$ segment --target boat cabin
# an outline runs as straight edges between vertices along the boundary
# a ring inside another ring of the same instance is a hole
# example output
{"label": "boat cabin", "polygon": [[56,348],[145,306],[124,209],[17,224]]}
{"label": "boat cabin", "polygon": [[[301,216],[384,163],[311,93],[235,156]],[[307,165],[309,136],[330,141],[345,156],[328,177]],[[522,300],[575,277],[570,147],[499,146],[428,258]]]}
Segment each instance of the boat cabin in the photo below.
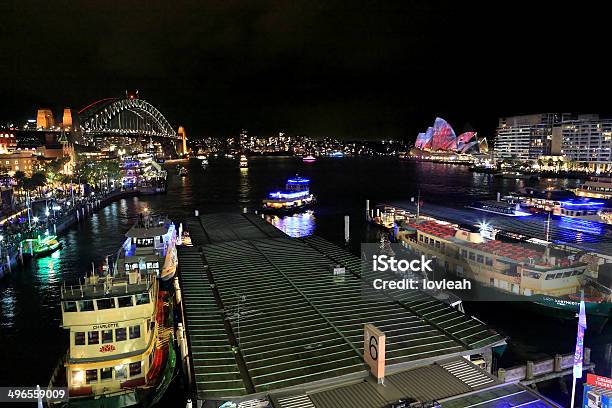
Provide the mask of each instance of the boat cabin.
{"label": "boat cabin", "polygon": [[62,287],[61,294],[62,316],[62,327],[69,330],[70,347],[65,360],[66,379],[71,396],[85,396],[116,392],[146,384],[148,374],[154,365],[159,324],[156,320],[157,292],[158,283],[155,277],[137,270],[133,270],[124,275],[100,277],[96,275],[88,276],[83,284]]}

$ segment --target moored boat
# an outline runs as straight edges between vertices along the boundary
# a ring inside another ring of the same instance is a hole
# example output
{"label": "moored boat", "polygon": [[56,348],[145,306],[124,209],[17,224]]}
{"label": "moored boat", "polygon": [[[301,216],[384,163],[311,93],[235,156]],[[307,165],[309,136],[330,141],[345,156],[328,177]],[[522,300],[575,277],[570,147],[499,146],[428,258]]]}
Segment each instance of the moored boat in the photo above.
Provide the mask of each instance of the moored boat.
{"label": "moored boat", "polygon": [[612,199],[612,176],[593,176],[586,181],[579,187],[573,191],[579,196],[594,198],[605,199]]}
{"label": "moored boat", "polygon": [[40,236],[34,239],[27,239],[22,241],[21,244],[23,255],[27,257],[28,256],[35,258],[43,257],[49,255],[62,247],[62,243],[59,241],[55,235],[46,235],[44,236]]}
{"label": "moored boat", "polygon": [[93,272],[79,285],[61,287],[62,327],[70,331],[68,352],[61,360],[51,378],[50,387],[67,387],[70,398],[68,402],[50,403],[51,406],[115,408],[128,407],[149,407],[157,403],[167,388],[173,376],[176,360],[174,349],[171,293],[159,290],[159,280],[155,274],[135,269],[124,272],[112,267],[106,276],[99,276]]}
{"label": "moored boat", "polygon": [[575,315],[582,290],[586,293],[587,313],[607,319],[612,318],[612,291],[592,279],[587,272],[590,263],[585,257],[547,248],[544,252],[530,245],[499,241],[482,231],[435,220],[429,219],[423,222],[407,222],[401,225],[397,238],[405,247],[428,258],[435,258],[435,262],[446,272],[462,278],[466,278],[480,285],[519,300],[529,301],[542,307],[554,309],[560,317]]}
{"label": "moored boat", "polygon": [[480,211],[502,215],[506,216],[517,217],[528,216],[532,214],[523,209],[520,204],[516,203],[510,203],[505,201],[485,200],[483,201],[478,201],[474,202],[467,206],[467,208],[475,209]]}
{"label": "moored boat", "polygon": [[176,248],[177,234],[175,226],[168,218],[149,215],[147,210],[144,214],[140,214],[137,222],[125,233],[126,239],[119,251],[117,259],[117,267],[120,272],[125,273],[135,269],[154,274],[163,281],[167,281],[174,277],[178,262]]}

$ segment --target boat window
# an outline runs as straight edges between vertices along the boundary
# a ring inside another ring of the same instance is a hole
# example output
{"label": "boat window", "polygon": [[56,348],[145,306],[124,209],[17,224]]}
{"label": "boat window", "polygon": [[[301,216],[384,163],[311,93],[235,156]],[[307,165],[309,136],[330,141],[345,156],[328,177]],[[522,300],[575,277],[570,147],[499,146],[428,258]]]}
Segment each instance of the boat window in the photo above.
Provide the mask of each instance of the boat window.
{"label": "boat window", "polygon": [[108,380],[112,380],[112,376],[113,368],[111,367],[107,367],[105,368],[101,368],[100,371],[100,379],[101,381]]}
{"label": "boat window", "polygon": [[117,297],[119,309],[120,308],[125,307],[129,307],[133,306],[133,301],[132,296],[124,296],[122,297]]}
{"label": "boat window", "polygon": [[89,345],[94,344],[99,344],[99,332],[97,331],[92,331],[88,332],[88,343]]}
{"label": "boat window", "polygon": [[83,312],[88,311],[94,311],[94,305],[92,300],[83,300],[78,302],[79,310],[79,311]]}
{"label": "boat window", "polygon": [[72,384],[78,386],[82,385],[83,379],[83,371],[81,370],[73,370],[71,374],[72,380]]}
{"label": "boat window", "polygon": [[85,332],[75,332],[74,335],[74,344],[77,345],[85,345]]}
{"label": "boat window", "polygon": [[419,234],[419,241],[423,242],[423,235]]}
{"label": "boat window", "polygon": [[468,254],[468,251],[464,249],[461,250],[461,255],[463,258],[467,258]]}
{"label": "boat window", "polygon": [[117,365],[119,366],[115,366],[115,379],[118,380],[122,380],[127,379],[127,366],[125,365]]}
{"label": "boat window", "polygon": [[475,253],[471,252],[469,252],[469,259],[471,260],[475,260]]}
{"label": "boat window", "polygon": [[86,383],[89,384],[93,382],[97,382],[98,380],[98,371],[97,369],[93,369],[91,370],[86,370]]}
{"label": "boat window", "polygon": [[554,275],[552,274],[547,274],[546,276],[546,280],[550,280],[554,279]]}
{"label": "boat window", "polygon": [[147,262],[146,267],[147,265],[147,269],[158,269],[159,267],[159,262]]}
{"label": "boat window", "polygon": [[139,360],[138,362],[132,363],[129,364],[129,368],[130,376],[131,377],[137,376],[141,374],[141,363]]}
{"label": "boat window", "polygon": [[140,325],[133,325],[135,326],[130,326],[129,331],[129,335],[130,339],[140,338]]}
{"label": "boat window", "polygon": [[484,256],[479,254],[477,256],[477,262],[480,263],[484,263]]}
{"label": "boat window", "polygon": [[77,312],[77,306],[75,301],[66,301],[62,303],[64,304],[64,312]]}
{"label": "boat window", "polygon": [[492,266],[493,264],[493,259],[488,257],[486,257],[485,260],[486,265],[488,266]]}
{"label": "boat window", "polygon": [[107,329],[109,330],[102,330],[102,342],[103,344],[108,343],[112,343],[113,341],[113,330],[111,329]]}
{"label": "boat window", "polygon": [[565,272],[563,275],[563,278],[566,278],[572,276],[572,271],[567,271],[569,272]]}
{"label": "boat window", "polygon": [[136,305],[146,304],[150,302],[149,293],[144,293],[140,294],[136,294]]}
{"label": "boat window", "polygon": [[106,298],[104,299],[99,299],[96,301],[98,310],[101,310],[115,308],[114,298]]}
{"label": "boat window", "polygon": [[117,342],[121,341],[125,341],[127,338],[127,329],[125,328],[117,328],[115,331],[115,338]]}
{"label": "boat window", "polygon": [[137,246],[145,247],[148,246],[152,246],[153,244],[153,238],[144,238],[142,239],[138,239],[137,242]]}

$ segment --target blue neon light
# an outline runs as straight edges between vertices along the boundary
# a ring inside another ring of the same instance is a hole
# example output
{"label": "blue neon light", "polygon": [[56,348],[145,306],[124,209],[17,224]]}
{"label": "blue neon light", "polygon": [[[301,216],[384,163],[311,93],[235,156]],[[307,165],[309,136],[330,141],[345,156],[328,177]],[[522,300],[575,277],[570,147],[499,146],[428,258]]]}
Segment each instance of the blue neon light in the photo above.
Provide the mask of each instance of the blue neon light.
{"label": "blue neon light", "polygon": [[302,191],[298,192],[290,193],[279,191],[275,192],[269,193],[269,197],[271,198],[278,199],[295,199],[305,197],[309,195],[309,191]]}
{"label": "blue neon light", "polygon": [[565,206],[602,206],[606,204],[603,202],[586,201],[582,201],[566,200],[567,201],[562,201],[561,204]]}
{"label": "blue neon light", "polygon": [[309,183],[311,181],[309,179],[301,178],[297,178],[295,179],[288,179],[288,183],[292,183],[305,184]]}

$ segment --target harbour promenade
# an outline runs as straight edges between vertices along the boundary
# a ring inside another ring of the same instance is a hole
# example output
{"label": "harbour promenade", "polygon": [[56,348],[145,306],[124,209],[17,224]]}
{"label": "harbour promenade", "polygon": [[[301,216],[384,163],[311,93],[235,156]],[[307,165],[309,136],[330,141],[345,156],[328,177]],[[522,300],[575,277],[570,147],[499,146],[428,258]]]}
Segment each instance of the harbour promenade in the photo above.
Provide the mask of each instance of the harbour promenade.
{"label": "harbour promenade", "polygon": [[[62,233],[70,227],[84,219],[99,209],[104,207],[110,203],[119,199],[141,195],[147,195],[163,193],[166,189],[136,188],[119,189],[106,193],[76,198],[70,208],[57,217],[50,217],[34,225],[20,224],[15,223],[5,226],[7,231],[3,233],[0,243],[0,278],[9,273],[21,262],[20,255],[20,244],[24,239],[37,237],[47,231],[51,234],[57,235]],[[20,209],[16,215],[27,218],[26,210]],[[6,218],[12,218],[11,214]]]}

